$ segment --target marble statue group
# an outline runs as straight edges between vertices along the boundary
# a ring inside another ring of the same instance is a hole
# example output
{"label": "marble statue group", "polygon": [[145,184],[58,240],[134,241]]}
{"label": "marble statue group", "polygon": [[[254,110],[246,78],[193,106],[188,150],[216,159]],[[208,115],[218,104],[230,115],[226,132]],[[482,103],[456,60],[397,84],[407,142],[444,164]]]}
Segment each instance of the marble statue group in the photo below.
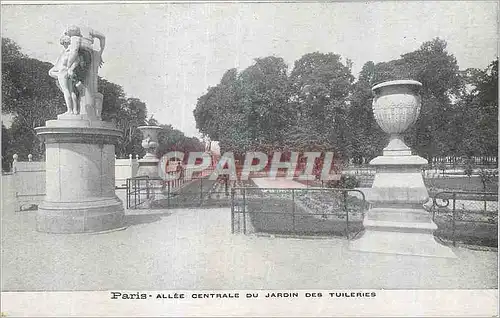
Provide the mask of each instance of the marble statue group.
{"label": "marble statue group", "polygon": [[[100,119],[102,107],[102,94],[97,92],[97,72],[99,67],[103,65],[102,55],[105,45],[105,36],[99,32],[92,29],[87,30],[84,33],[81,28],[77,26],[69,26],[64,32],[60,39],[60,43],[64,48],[53,67],[49,71],[49,75],[57,80],[57,84],[63,94],[67,110],[64,115],[86,115],[91,119]],[[96,52],[93,48],[94,38],[99,39],[100,50]]]}

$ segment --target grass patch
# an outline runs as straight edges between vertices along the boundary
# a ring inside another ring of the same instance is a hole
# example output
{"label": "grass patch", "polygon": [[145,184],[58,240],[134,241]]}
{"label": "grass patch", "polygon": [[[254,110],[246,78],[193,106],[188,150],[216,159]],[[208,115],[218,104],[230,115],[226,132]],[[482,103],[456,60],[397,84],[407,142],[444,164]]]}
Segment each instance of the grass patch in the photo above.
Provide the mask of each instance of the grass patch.
{"label": "grass patch", "polygon": [[349,215],[349,225],[347,221],[347,213],[344,209],[342,194],[331,191],[294,190],[294,199],[290,190],[281,190],[276,193],[264,193],[260,191],[252,191],[252,195],[246,197],[247,208],[253,228],[258,232],[273,234],[320,235],[346,236],[348,231],[351,237],[362,230],[362,200],[349,196],[347,208]]}
{"label": "grass patch", "polygon": [[470,211],[457,209],[455,213],[455,232],[453,232],[453,219],[452,210],[448,208],[443,208],[436,211],[434,221],[438,226],[438,230],[433,234],[436,236],[446,240],[452,241],[453,239],[457,242],[467,244],[494,247],[498,246],[498,211]]}
{"label": "grass patch", "polygon": [[435,222],[438,226],[438,230],[435,231],[434,235],[443,239],[451,241],[455,239],[456,242],[467,244],[485,246],[494,247],[498,246],[498,224],[472,222],[456,221],[455,232],[453,235],[453,229],[451,220],[440,216],[435,218]]}
{"label": "grass patch", "polygon": [[[424,182],[426,186],[430,192],[435,192],[449,190],[463,191],[467,191],[484,192],[483,184],[481,182],[480,178],[475,176],[470,178],[465,176],[463,177],[458,177],[428,178],[424,178]],[[496,181],[486,185],[486,192],[498,192],[498,179],[494,180]]]}

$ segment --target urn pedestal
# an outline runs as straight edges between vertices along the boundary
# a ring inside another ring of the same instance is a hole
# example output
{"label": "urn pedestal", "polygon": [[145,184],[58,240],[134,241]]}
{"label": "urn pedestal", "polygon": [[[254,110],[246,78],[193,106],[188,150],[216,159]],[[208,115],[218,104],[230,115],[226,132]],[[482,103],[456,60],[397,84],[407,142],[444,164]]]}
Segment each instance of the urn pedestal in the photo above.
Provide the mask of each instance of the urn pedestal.
{"label": "urn pedestal", "polygon": [[449,247],[440,244],[434,239],[433,232],[438,228],[432,220],[430,213],[423,208],[423,204],[429,200],[429,196],[423,180],[421,169],[427,164],[427,160],[419,156],[413,155],[410,148],[405,144],[401,134],[417,121],[421,105],[420,97],[418,93],[421,83],[409,80],[400,80],[381,83],[372,88],[375,95],[373,102],[374,117],[381,128],[390,135],[389,144],[384,148],[382,156],[377,157],[369,163],[376,168],[376,174],[372,187],[366,195],[367,199],[371,206],[363,221],[365,232],[361,238],[350,242],[350,250],[358,251],[452,258],[456,257]]}
{"label": "urn pedestal", "polygon": [[159,178],[159,165],[160,161],[157,157],[155,153],[156,148],[158,145],[158,134],[162,128],[158,126],[141,126],[137,128],[142,132],[144,138],[142,142],[142,146],[146,151],[146,155],[142,159],[138,160],[139,165],[138,169],[137,176],[147,176],[151,178]]}
{"label": "urn pedestal", "polygon": [[46,195],[37,212],[37,230],[41,232],[60,233],[78,233],[107,231],[124,227],[124,210],[122,202],[115,194],[114,173],[115,145],[122,133],[111,124],[101,121],[91,121],[75,115],[72,121],[71,116],[66,116],[62,119],[46,121],[46,126],[36,128],[38,136],[46,143]]}

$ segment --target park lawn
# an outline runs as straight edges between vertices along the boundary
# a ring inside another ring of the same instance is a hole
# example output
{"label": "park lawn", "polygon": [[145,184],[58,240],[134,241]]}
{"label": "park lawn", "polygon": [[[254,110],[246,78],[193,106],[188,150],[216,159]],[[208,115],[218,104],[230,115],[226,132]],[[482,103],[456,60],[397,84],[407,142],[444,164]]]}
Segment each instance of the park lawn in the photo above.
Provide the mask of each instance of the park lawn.
{"label": "park lawn", "polygon": [[[265,193],[255,188],[247,194],[246,200],[249,217],[255,231],[264,233],[312,236],[346,236],[347,228],[347,221],[341,194],[324,191],[295,190],[295,203],[291,198],[291,194],[284,189],[279,193]],[[465,222],[457,220],[454,235],[452,228],[452,222],[449,213],[436,213],[435,222],[438,226],[435,235],[446,240],[452,240],[453,236],[457,242],[468,244],[498,247],[498,232],[497,221],[489,222]],[[193,181],[171,196],[169,200],[165,199],[154,202],[156,208],[195,207],[229,207],[231,203],[231,194],[227,195],[220,186],[217,192],[213,192],[215,181],[204,179]],[[362,223],[363,210],[362,201],[352,196],[348,196],[347,205],[349,213],[349,236],[353,237],[364,229]],[[459,185],[463,178],[449,178],[447,179],[437,179],[446,185]],[[476,213],[464,211],[469,220],[475,220]],[[252,186],[251,182],[245,186]],[[203,191],[201,196],[199,190]]]}
{"label": "park lawn", "polygon": [[454,239],[458,242],[466,244],[496,247],[498,246],[498,211],[473,211],[461,209],[457,209],[455,213],[455,231],[453,234],[453,216],[451,208],[442,208],[435,211],[434,221],[438,225],[438,229],[434,234],[443,239],[452,241]]}
{"label": "park lawn", "polygon": [[[247,197],[247,211],[255,231],[272,234],[288,234],[312,236],[322,235],[327,236],[346,236],[347,227],[346,212],[338,207],[344,203],[338,198],[333,200],[330,192],[315,193],[314,200],[301,200],[299,195],[294,199],[300,201],[295,203],[284,194],[280,195],[269,193],[263,195]],[[498,232],[497,221],[494,217],[488,222],[484,222],[484,215],[470,211],[460,211],[464,216],[456,221],[455,233],[453,234],[451,217],[445,213],[436,213],[435,222],[438,226],[438,230],[433,235],[446,240],[452,240],[453,236],[456,241],[465,244],[498,247]],[[362,201],[350,196],[348,200],[349,220],[349,236],[352,237],[363,230],[361,207]],[[333,206],[333,209],[328,209],[327,206]],[[483,222],[476,222],[481,219]]]}
{"label": "park lawn", "polygon": [[[193,180],[182,187],[171,192],[169,198],[156,201],[154,203],[154,208],[181,208],[196,207],[200,208],[227,207],[231,207],[231,190],[235,183],[233,180],[228,183],[227,192],[224,183],[217,185],[218,180],[211,180],[207,177]],[[245,182],[238,182],[237,186],[252,186],[253,183]]]}
{"label": "park lawn", "polygon": [[[255,231],[271,234],[289,234],[311,236],[346,236],[346,228],[347,224],[345,216],[341,213],[325,219],[312,215],[310,211],[306,211],[300,206],[295,203],[295,210],[293,210],[292,201],[278,198],[267,198],[261,199],[247,198],[247,207],[251,222]],[[498,228],[497,223],[471,222],[456,221],[456,226],[454,237],[456,241],[465,244],[493,247],[498,247]],[[438,226],[438,230],[433,235],[443,239],[451,241],[453,237],[452,222],[448,217],[440,215],[436,215],[435,222]],[[358,217],[350,217],[349,224],[349,236],[352,237],[364,230],[362,223],[362,219]]]}
{"label": "park lawn", "polygon": [[[169,198],[167,198],[155,201],[153,208],[159,208],[157,209],[168,208],[199,207],[207,203],[207,196],[210,192],[214,185],[216,181],[206,178],[201,179],[195,179],[186,184],[179,189],[177,189],[171,192]],[[224,205],[229,205],[229,202]]]}
{"label": "park lawn", "polygon": [[[479,177],[472,177],[470,178],[465,176],[463,177],[425,178],[424,179],[425,184],[429,190],[429,192],[435,192],[449,190],[464,191],[468,191],[483,192],[484,189]],[[486,188],[486,192],[498,192],[498,178],[494,182],[487,184]]]}
{"label": "park lawn", "polygon": [[[456,227],[454,237],[455,241],[459,243],[492,247],[498,247],[498,225],[489,223],[477,222],[470,222],[456,221]],[[435,222],[438,226],[438,230],[433,234],[436,236],[449,241],[453,241],[453,230],[452,223],[449,219],[441,217],[436,217]]]}
{"label": "park lawn", "polygon": [[[346,236],[347,230],[347,221],[344,211],[336,211],[339,213],[327,213],[323,211],[313,210],[289,199],[276,197],[268,197],[262,198],[248,197],[246,200],[247,204],[247,208],[253,228],[257,232],[262,232],[272,234],[288,234],[314,236],[323,235]],[[361,217],[352,217],[349,221],[348,230],[351,237],[358,233],[363,229]]]}

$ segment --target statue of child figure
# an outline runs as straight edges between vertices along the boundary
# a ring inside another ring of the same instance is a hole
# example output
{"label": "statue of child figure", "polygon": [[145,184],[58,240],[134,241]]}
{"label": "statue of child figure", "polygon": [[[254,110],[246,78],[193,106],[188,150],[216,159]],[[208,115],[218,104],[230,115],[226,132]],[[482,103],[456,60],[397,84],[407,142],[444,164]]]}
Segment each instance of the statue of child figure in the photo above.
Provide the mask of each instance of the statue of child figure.
{"label": "statue of child figure", "polygon": [[[60,44],[64,46],[64,49],[53,67],[49,71],[49,75],[57,80],[57,85],[63,94],[67,108],[67,112],[64,114],[79,114],[79,98],[83,84],[77,73],[77,67],[84,68],[84,61],[76,51],[76,56],[73,56],[75,51],[70,49],[71,40],[69,36],[63,35],[60,40]],[[68,65],[71,56],[72,58],[72,63]]]}

